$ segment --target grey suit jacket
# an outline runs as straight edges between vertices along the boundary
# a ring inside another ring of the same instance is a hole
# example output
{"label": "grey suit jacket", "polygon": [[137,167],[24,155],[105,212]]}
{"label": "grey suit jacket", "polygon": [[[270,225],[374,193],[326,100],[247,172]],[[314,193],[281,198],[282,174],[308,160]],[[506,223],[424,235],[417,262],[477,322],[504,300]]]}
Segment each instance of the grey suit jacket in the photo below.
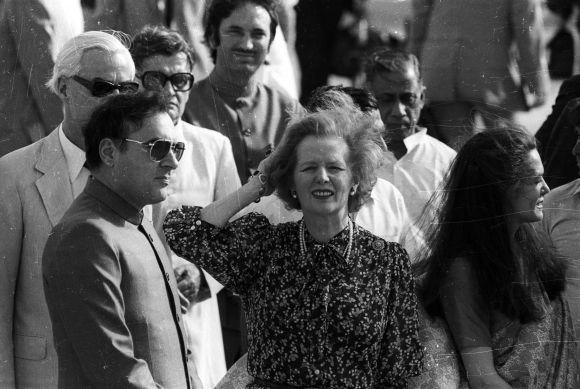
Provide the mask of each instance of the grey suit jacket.
{"label": "grey suit jacket", "polygon": [[14,150],[32,143],[47,135],[63,118],[61,100],[45,86],[46,81],[50,78],[57,54],[65,42],[83,31],[83,16],[79,0],[4,0],[0,7],[0,90],[0,157]]}
{"label": "grey suit jacket", "polygon": [[194,366],[185,345],[185,333],[181,316],[177,285],[171,265],[163,246],[150,221],[143,219],[143,212],[135,208],[98,180],[91,178],[82,194],[77,198],[52,232],[46,244],[43,259],[43,272],[46,297],[52,320],[59,365],[59,388],[105,387],[134,388],[201,388]]}
{"label": "grey suit jacket", "polygon": [[29,146],[15,151],[0,159],[0,271],[2,275],[0,289],[0,388],[25,387],[50,388],[57,386],[57,364],[48,309],[44,297],[41,268],[41,256],[50,231],[58,222],[74,199],[65,159],[60,143],[57,129],[46,137]]}

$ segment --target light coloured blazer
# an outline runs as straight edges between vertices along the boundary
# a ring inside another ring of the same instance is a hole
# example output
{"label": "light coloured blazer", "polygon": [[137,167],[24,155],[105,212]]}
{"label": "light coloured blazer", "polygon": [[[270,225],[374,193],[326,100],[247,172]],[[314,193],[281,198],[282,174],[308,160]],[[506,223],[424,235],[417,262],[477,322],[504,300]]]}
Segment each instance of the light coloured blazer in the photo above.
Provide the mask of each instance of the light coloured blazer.
{"label": "light coloured blazer", "polygon": [[62,119],[62,108],[60,99],[45,86],[46,81],[50,78],[57,54],[67,40],[83,32],[83,15],[79,0],[2,0],[0,6],[0,94],[0,157],[16,149],[32,143],[46,136]]}
{"label": "light coloured blazer", "polygon": [[427,97],[432,102],[447,102],[462,101],[499,106],[512,111],[526,109],[532,94],[545,94],[547,86],[547,71],[543,37],[543,28],[541,8],[538,0],[413,0],[415,16],[411,37],[411,50],[419,54]]}
{"label": "light coloured blazer", "polygon": [[44,247],[50,231],[59,221],[74,199],[65,158],[59,140],[57,129],[46,137],[24,148],[15,151],[0,159],[0,271],[2,275],[0,289],[0,388],[20,387],[53,388],[57,383],[57,359],[52,337],[52,329],[43,289],[41,259]]}

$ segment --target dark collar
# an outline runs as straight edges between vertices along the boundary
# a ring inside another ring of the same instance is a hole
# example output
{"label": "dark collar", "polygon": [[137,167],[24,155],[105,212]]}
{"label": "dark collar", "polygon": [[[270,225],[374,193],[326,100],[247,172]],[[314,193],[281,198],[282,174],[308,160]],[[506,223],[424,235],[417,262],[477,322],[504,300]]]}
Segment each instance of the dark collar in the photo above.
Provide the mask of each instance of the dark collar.
{"label": "dark collar", "polygon": [[141,224],[143,217],[143,213],[142,209],[137,209],[104,184],[97,179],[91,176],[88,181],[84,191],[88,195],[109,207],[114,212],[124,219],[137,226]]}
{"label": "dark collar", "polygon": [[246,99],[253,100],[257,92],[258,87],[258,83],[255,76],[251,78],[248,84],[241,86],[234,83],[221,76],[215,70],[209,75],[208,80],[213,89],[223,98],[228,101],[234,101],[237,99]]}

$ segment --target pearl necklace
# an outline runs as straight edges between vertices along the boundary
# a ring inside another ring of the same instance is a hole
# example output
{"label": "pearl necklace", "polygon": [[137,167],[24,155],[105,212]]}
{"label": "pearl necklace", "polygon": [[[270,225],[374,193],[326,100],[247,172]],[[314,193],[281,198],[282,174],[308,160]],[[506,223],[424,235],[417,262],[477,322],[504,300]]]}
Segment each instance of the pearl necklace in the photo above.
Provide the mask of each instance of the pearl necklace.
{"label": "pearl necklace", "polygon": [[[353,238],[353,224],[349,216],[348,220],[349,236],[348,244],[343,254],[343,256],[348,264],[352,248]],[[299,233],[300,253],[301,257],[305,258],[307,250],[305,240],[305,236],[304,229],[305,231],[304,222],[303,218],[300,223],[299,229]]]}

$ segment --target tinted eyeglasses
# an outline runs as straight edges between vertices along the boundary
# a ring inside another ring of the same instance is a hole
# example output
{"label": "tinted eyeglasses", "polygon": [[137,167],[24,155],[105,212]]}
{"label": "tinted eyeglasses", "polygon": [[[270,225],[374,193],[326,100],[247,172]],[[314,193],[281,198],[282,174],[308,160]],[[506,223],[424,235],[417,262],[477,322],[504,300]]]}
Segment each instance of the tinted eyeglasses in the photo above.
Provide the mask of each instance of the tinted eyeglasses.
{"label": "tinted eyeglasses", "polygon": [[126,138],[123,138],[123,141],[135,143],[140,144],[144,148],[149,149],[150,159],[155,162],[161,162],[167,155],[172,150],[178,162],[182,158],[185,148],[185,144],[182,142],[173,142],[168,140],[160,139],[143,142]]}
{"label": "tinted eyeglasses", "polygon": [[415,93],[409,92],[403,92],[405,93],[395,94],[384,93],[377,96],[377,100],[381,103],[386,104],[391,104],[395,103],[397,96],[401,103],[402,103],[406,106],[411,108],[415,108],[419,106],[420,101],[421,97]]}
{"label": "tinted eyeglasses", "polygon": [[167,76],[164,73],[156,71],[147,71],[139,77],[142,81],[144,87],[149,90],[156,91],[161,91],[169,80],[175,91],[188,91],[193,87],[194,77],[191,73],[177,73]]}
{"label": "tinted eyeglasses", "polygon": [[89,90],[94,97],[103,97],[109,95],[117,90],[122,94],[132,94],[137,92],[139,88],[139,83],[130,81],[118,83],[114,83],[104,80],[100,78],[96,78],[92,80],[88,80],[76,75],[71,77],[77,82]]}

